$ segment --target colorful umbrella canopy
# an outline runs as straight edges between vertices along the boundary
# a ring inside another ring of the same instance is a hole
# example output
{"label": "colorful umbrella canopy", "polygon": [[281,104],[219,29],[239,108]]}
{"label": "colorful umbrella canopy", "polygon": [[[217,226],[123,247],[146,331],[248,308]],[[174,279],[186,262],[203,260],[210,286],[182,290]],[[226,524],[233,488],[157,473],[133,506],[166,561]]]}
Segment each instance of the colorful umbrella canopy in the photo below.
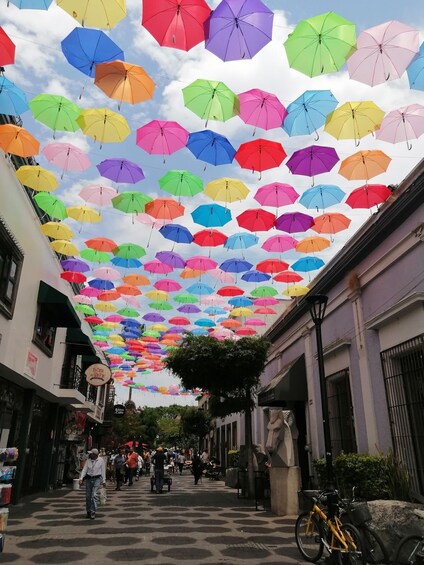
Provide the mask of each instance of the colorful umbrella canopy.
{"label": "colorful umbrella canopy", "polygon": [[202,256],[193,256],[186,260],[186,265],[190,268],[204,271],[208,271],[217,267],[218,263],[212,259],[208,257]]}
{"label": "colorful umbrella canopy", "polygon": [[150,154],[170,155],[186,146],[188,139],[189,132],[175,121],[154,120],[136,130],[136,144],[145,151]]}
{"label": "colorful umbrella canopy", "polygon": [[85,241],[85,245],[90,248],[99,251],[112,252],[118,245],[112,240],[107,238],[101,237],[96,237]]}
{"label": "colorful umbrella canopy", "polygon": [[388,199],[391,194],[391,190],[387,186],[379,184],[371,185],[367,184],[352,191],[346,200],[346,204],[355,209],[360,208],[368,209],[381,203]]}
{"label": "colorful umbrella canopy", "polygon": [[[7,79],[4,75],[0,75],[0,113],[7,115],[20,115],[29,109],[25,93],[11,81]],[[0,58],[1,56],[1,43],[0,45]]]}
{"label": "colorful umbrella canopy", "polygon": [[123,243],[115,247],[112,251],[115,257],[127,259],[138,259],[146,255],[145,249],[139,245],[132,243]]}
{"label": "colorful umbrella canopy", "polygon": [[238,95],[240,102],[240,118],[246,123],[255,126],[255,131],[257,127],[267,130],[280,127],[287,114],[286,109],[275,95],[259,89],[252,89]]}
{"label": "colorful umbrella canopy", "polygon": [[186,264],[185,260],[178,254],[172,251],[161,251],[156,253],[156,259],[170,266],[175,269],[176,268],[184,268]]}
{"label": "colorful umbrella canopy", "polygon": [[106,108],[97,108],[93,109],[82,110],[80,115],[76,120],[84,134],[101,143],[112,142],[122,142],[130,133],[130,129],[125,118],[121,115],[113,111]]}
{"label": "colorful umbrella canopy", "polygon": [[13,154],[22,157],[30,157],[38,154],[40,144],[26,129],[12,124],[6,124],[4,125],[0,125],[0,147],[4,152]]}
{"label": "colorful umbrella canopy", "polygon": [[203,190],[203,183],[202,179],[191,173],[184,170],[169,170],[164,176],[159,179],[159,184],[161,189],[180,198],[182,196],[194,196]]}
{"label": "colorful umbrella canopy", "polygon": [[39,94],[28,103],[34,118],[53,130],[54,134],[57,131],[66,131],[73,132],[77,131],[80,127],[76,120],[81,112],[81,108],[63,96],[59,96],[50,94]]}
{"label": "colorful umbrella canopy", "polygon": [[306,190],[302,195],[298,202],[304,206],[304,207],[310,209],[314,208],[323,210],[328,207],[335,205],[341,202],[345,196],[345,193],[338,187],[334,185],[323,185],[319,184]]}
{"label": "colorful umbrella canopy", "polygon": [[[256,265],[256,269],[261,272],[269,274],[277,273],[288,269],[289,265],[285,262],[279,259],[267,259],[260,262]],[[253,296],[258,296],[260,295],[254,294],[252,293]]]}
{"label": "colorful umbrella canopy", "polygon": [[125,258],[118,257],[114,257],[111,259],[111,263],[116,266],[129,269],[130,268],[138,268],[142,266],[142,264],[138,259],[132,258],[127,259]]}
{"label": "colorful umbrella canopy", "polygon": [[20,9],[43,10],[47,10],[51,4],[53,0],[10,0],[8,1],[16,6]]}
{"label": "colorful umbrella canopy", "polygon": [[296,239],[288,235],[276,235],[272,236],[265,241],[261,247],[268,252],[279,252],[281,253],[295,248],[298,242]]}
{"label": "colorful umbrella canopy", "polygon": [[216,201],[221,201],[226,203],[226,204],[245,199],[249,195],[249,190],[244,183],[236,179],[224,177],[210,182],[205,186],[204,194]]}
{"label": "colorful umbrella canopy", "polygon": [[408,67],[407,72],[410,88],[418,90],[424,90],[424,42],[420,45],[419,56],[416,56]]}
{"label": "colorful umbrella canopy", "polygon": [[70,64],[81,72],[91,77],[95,77],[95,69],[96,65],[104,62],[118,60],[124,60],[124,54],[120,47],[115,43],[101,30],[76,27],[61,43],[61,48],[63,53],[69,64]]}
{"label": "colorful umbrella canopy", "polygon": [[318,233],[335,234],[348,228],[351,222],[352,221],[341,213],[326,213],[316,217],[312,226],[310,228]]}
{"label": "colorful umbrella canopy", "polygon": [[201,118],[206,120],[206,127],[209,119],[221,121],[226,121],[239,113],[239,100],[235,93],[228,88],[223,82],[203,79],[198,79],[182,89],[184,102],[185,106]]}
{"label": "colorful umbrella canopy", "polygon": [[[297,273],[290,271],[282,271],[278,273],[273,277],[273,281],[279,282],[290,283],[294,283],[298,282],[302,280],[302,277]],[[255,313],[259,313],[257,312],[255,311]]]}
{"label": "colorful umbrella canopy", "polygon": [[183,293],[174,296],[174,300],[179,303],[186,304],[193,304],[198,302],[199,300],[197,297],[192,294],[188,293]]}
{"label": "colorful umbrella canopy", "polygon": [[58,182],[53,174],[49,171],[38,165],[23,165],[16,171],[16,175],[22,184],[37,191],[51,192],[57,188]]}
{"label": "colorful umbrella canopy", "polygon": [[101,264],[110,261],[110,254],[107,252],[98,251],[93,249],[88,248],[80,251],[80,256],[87,261]]}
{"label": "colorful umbrella canopy", "polygon": [[254,56],[266,45],[272,40],[273,12],[259,0],[222,0],[215,9],[207,22],[207,35],[205,43],[205,47],[224,61],[250,59]]}
{"label": "colorful umbrella canopy", "polygon": [[176,218],[184,215],[185,208],[180,204],[174,200],[169,198],[158,198],[146,204],[145,208],[145,212],[154,218],[159,219],[172,220]]}
{"label": "colorful umbrella canopy", "polygon": [[183,305],[177,308],[177,311],[188,314],[193,313],[197,313],[201,312],[201,309],[193,304],[183,304]]}
{"label": "colorful umbrella canopy", "polygon": [[308,287],[300,285],[296,285],[289,286],[287,289],[283,290],[282,294],[288,296],[293,297],[297,297],[306,295],[310,290]]}
{"label": "colorful umbrella canopy", "polygon": [[284,44],[290,67],[295,69],[311,77],[338,71],[354,49],[356,44],[356,33],[354,24],[333,12],[323,14],[300,21]]}
{"label": "colorful umbrella canopy", "polygon": [[92,27],[106,29],[111,29],[126,16],[126,4],[125,0],[108,0],[107,3],[101,0],[57,0],[57,5],[77,20],[84,27]]}
{"label": "colorful umbrella canopy", "polygon": [[119,194],[118,193],[117,190],[112,187],[107,186],[103,185],[90,185],[82,188],[79,195],[82,199],[91,204],[97,205],[101,207],[112,204],[112,199]]}
{"label": "colorful umbrella canopy", "polygon": [[194,222],[208,228],[224,226],[226,224],[231,220],[231,213],[228,209],[216,204],[204,204],[197,207],[191,214]]}
{"label": "colorful umbrella canopy", "polygon": [[14,63],[15,55],[15,44],[11,40],[1,26],[0,29],[0,66],[4,66],[9,65]]}
{"label": "colorful umbrella canopy", "polygon": [[101,221],[102,219],[101,215],[98,212],[91,208],[86,206],[73,206],[66,209],[68,217],[75,219],[76,221],[90,223],[96,223]]}
{"label": "colorful umbrella canopy", "polygon": [[315,140],[319,139],[318,129],[325,124],[327,115],[333,111],[339,103],[330,90],[307,90],[300,97],[287,106],[287,114],[283,123],[283,128],[289,136],[308,135],[315,133]]}
{"label": "colorful umbrella canopy", "polygon": [[226,260],[218,266],[220,269],[226,272],[237,273],[247,271],[252,268],[253,264],[243,259],[236,258],[232,258]]}
{"label": "colorful umbrella canopy", "polygon": [[298,242],[296,246],[296,251],[303,253],[313,253],[318,252],[329,247],[331,242],[326,238],[318,236],[309,236]]}
{"label": "colorful umbrella canopy", "polygon": [[354,139],[356,145],[359,145],[359,140],[365,136],[375,131],[379,128],[384,115],[384,111],[380,109],[377,105],[369,101],[361,101],[357,102],[347,102],[329,114],[326,120],[325,131],[337,139]]}
{"label": "colorful umbrella canopy", "polygon": [[376,134],[377,139],[386,141],[392,143],[398,143],[406,140],[408,149],[413,148],[409,141],[411,139],[418,139],[424,132],[424,106],[419,104],[412,104],[392,111],[385,115],[380,127]]}
{"label": "colorful umbrella canopy", "polygon": [[252,292],[251,290],[251,295],[256,298],[265,298],[277,296],[278,292],[275,288],[268,286],[263,285],[265,286],[256,287]]}
{"label": "colorful umbrella canopy", "polygon": [[[53,239],[60,239],[69,240],[73,238],[74,234],[70,228],[65,224],[58,222],[47,222],[47,223],[40,225],[40,229],[43,234]],[[89,270],[88,264],[86,270]],[[79,272],[79,269],[75,270]]]}
{"label": "colorful umbrella canopy", "polygon": [[123,158],[113,158],[111,159],[107,159],[96,165],[96,167],[102,176],[118,183],[123,183],[134,184],[144,179],[145,177],[143,171],[137,164]]}
{"label": "colorful umbrella canopy", "polygon": [[160,45],[173,48],[187,51],[205,39],[204,25],[211,12],[211,10],[204,0],[156,0],[154,3],[149,0],[143,0],[142,19],[142,25],[147,29]]}
{"label": "colorful umbrella canopy", "polygon": [[218,268],[216,268],[209,271],[208,274],[214,278],[221,282],[228,283],[232,283],[236,280],[235,279],[230,273],[227,273]]}
{"label": "colorful umbrella canopy", "polygon": [[169,273],[173,271],[173,267],[170,266],[162,262],[157,259],[154,259],[144,264],[144,269],[149,272],[156,274],[165,274]]}
{"label": "colorful umbrella canopy", "polygon": [[193,242],[199,246],[208,247],[214,247],[218,246],[223,245],[227,242],[228,237],[224,234],[214,229],[208,229],[197,232],[193,237]]}
{"label": "colorful umbrella canopy", "polygon": [[357,39],[357,50],[349,57],[347,64],[350,78],[369,85],[374,86],[395,79],[400,78],[419,50],[419,31],[395,20],[393,20],[365,30],[360,33]]}
{"label": "colorful umbrella canopy", "polygon": [[82,150],[70,143],[56,142],[55,143],[51,143],[45,146],[42,151],[45,157],[49,162],[62,169],[62,173],[61,178],[63,178],[64,171],[69,171],[69,170],[81,172],[89,168],[91,164],[88,158]]}
{"label": "colorful umbrella canopy", "polygon": [[[217,292],[218,295],[229,297],[227,296],[236,297],[241,295],[244,294],[244,290],[236,286],[225,286],[220,288]],[[219,308],[215,306],[210,308]],[[225,313],[225,309],[224,311],[221,313]]]}
{"label": "colorful umbrella canopy", "polygon": [[350,156],[343,160],[340,166],[339,173],[347,179],[350,180],[368,180],[386,171],[392,159],[386,155],[383,151],[377,150],[366,150],[364,151],[360,151]]}
{"label": "colorful umbrella canopy", "polygon": [[165,238],[175,242],[176,243],[190,244],[193,240],[193,237],[189,230],[184,226],[177,224],[170,224],[162,227],[159,231]]}
{"label": "colorful umbrella canopy", "polygon": [[135,213],[144,212],[146,204],[153,199],[145,194],[140,192],[130,191],[125,191],[112,198],[112,203],[113,207],[126,213]]}
{"label": "colorful umbrella canopy", "polygon": [[323,260],[317,257],[313,256],[308,256],[300,259],[291,265],[291,268],[295,271],[303,272],[307,272],[319,269],[325,264]]}
{"label": "colorful umbrella canopy", "polygon": [[182,288],[181,284],[177,281],[170,279],[160,279],[153,284],[154,288],[165,291],[166,292],[175,292],[181,289]]}
{"label": "colorful umbrella canopy", "polygon": [[272,277],[271,276],[263,272],[261,272],[256,270],[252,270],[244,273],[241,278],[245,281],[248,282],[255,282],[253,283],[263,282],[268,280]]}
{"label": "colorful umbrella canopy", "polygon": [[111,281],[115,281],[120,279],[121,278],[121,274],[117,270],[110,267],[99,267],[101,268],[94,269],[91,274],[95,277],[98,278]]}
{"label": "colorful umbrella canopy", "polygon": [[313,177],[318,174],[329,172],[339,160],[336,150],[332,147],[320,146],[313,145],[294,152],[286,164],[290,171],[294,174],[305,176]]}
{"label": "colorful umbrella canopy", "polygon": [[258,243],[259,239],[256,235],[243,232],[230,235],[227,240],[224,244],[224,247],[228,249],[246,249],[255,245]]}
{"label": "colorful umbrella canopy", "polygon": [[314,221],[313,217],[309,215],[298,212],[289,213],[283,214],[276,219],[275,224],[276,229],[290,233],[297,233],[306,231],[313,225]]}
{"label": "colorful umbrella canopy", "polygon": [[241,167],[255,171],[261,172],[273,168],[278,167],[287,156],[282,145],[278,142],[262,139],[259,139],[247,142],[240,145],[235,155],[235,158]]}
{"label": "colorful umbrella canopy", "polygon": [[209,130],[202,130],[204,131],[194,132],[189,134],[189,138],[187,143],[187,147],[192,153],[198,159],[213,165],[229,164],[233,161],[236,151],[226,137]]}
{"label": "colorful umbrella canopy", "polygon": [[58,219],[63,220],[67,217],[67,213],[66,208],[63,202],[53,195],[49,193],[44,192],[40,192],[34,196],[34,199],[40,209],[47,213],[50,217]]}
{"label": "colorful umbrella canopy", "polygon": [[81,259],[69,259],[61,261],[61,265],[64,270],[72,271],[77,272],[86,272],[90,270],[90,266],[86,263],[85,262],[80,260]]}
{"label": "colorful umbrella canopy", "polygon": [[123,283],[135,286],[140,286],[149,285],[150,283],[149,279],[143,275],[136,273],[132,274],[129,274],[122,277]]}
{"label": "colorful umbrella canopy", "polygon": [[282,206],[293,204],[295,202],[299,195],[291,185],[283,183],[275,182],[263,186],[258,189],[254,197],[257,202],[264,206],[270,206],[278,208]]}
{"label": "colorful umbrella canopy", "polygon": [[266,211],[259,208],[260,209],[252,209],[246,210],[237,216],[236,219],[239,226],[248,230],[252,232],[265,231],[269,231],[275,224],[275,216],[269,212]]}
{"label": "colorful umbrella canopy", "polygon": [[214,289],[210,286],[199,282],[189,286],[187,289],[187,292],[193,294],[202,296],[207,295],[214,294]]}
{"label": "colorful umbrella canopy", "polygon": [[123,101],[130,104],[135,104],[152,98],[155,87],[155,83],[142,67],[124,61],[117,60],[113,61],[97,64],[95,68],[95,79],[94,84],[100,88],[108,97],[119,101],[119,109]]}
{"label": "colorful umbrella canopy", "polygon": [[49,243],[50,247],[60,254],[70,256],[75,256],[79,254],[79,251],[77,247],[69,241],[65,240],[55,240]]}

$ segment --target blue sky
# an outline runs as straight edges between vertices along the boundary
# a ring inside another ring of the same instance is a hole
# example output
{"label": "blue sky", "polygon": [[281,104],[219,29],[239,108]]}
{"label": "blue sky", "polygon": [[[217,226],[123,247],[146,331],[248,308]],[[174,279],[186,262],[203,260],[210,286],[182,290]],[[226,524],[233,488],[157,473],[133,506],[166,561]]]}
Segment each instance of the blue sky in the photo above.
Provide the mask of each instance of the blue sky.
{"label": "blue sky", "polygon": [[[128,0],[128,17],[110,31],[110,37],[124,50],[127,61],[141,65],[152,77],[157,85],[153,100],[133,106],[124,104],[121,111],[131,127],[132,134],[121,144],[104,144],[102,148],[80,132],[73,134],[56,133],[56,141],[70,141],[86,151],[93,166],[83,174],[66,173],[55,194],[68,205],[85,204],[77,194],[84,185],[96,183],[114,184],[99,176],[95,165],[109,157],[124,157],[137,162],[143,169],[147,179],[134,186],[154,198],[170,196],[159,189],[158,179],[170,169],[186,169],[202,177],[205,183],[225,176],[238,178],[246,183],[252,194],[245,200],[229,206],[234,218],[245,209],[259,206],[252,196],[261,185],[276,181],[292,184],[300,194],[312,185],[309,178],[291,175],[285,165],[263,173],[262,177],[240,168],[235,162],[229,166],[213,167],[196,160],[186,148],[163,160],[163,156],[150,156],[135,145],[135,129],[154,119],[174,119],[191,132],[204,129],[204,122],[184,107],[181,90],[196,78],[221,80],[237,93],[253,88],[260,88],[275,93],[286,106],[307,89],[330,89],[341,103],[351,100],[372,100],[386,112],[411,103],[424,104],[424,92],[410,91],[406,77],[372,88],[349,79],[345,66],[339,73],[312,79],[288,68],[283,43],[299,20],[332,10],[357,24],[357,31],[394,19],[419,28],[423,39],[424,17],[420,3],[415,1],[351,0],[281,0],[264,2],[268,7],[275,11],[273,41],[251,60],[224,63],[199,45],[188,53],[160,47],[147,31],[141,27],[141,0]],[[79,24],[54,4],[47,12],[20,11],[2,0],[0,23],[17,45],[16,64],[6,68],[6,76],[24,90],[29,99],[42,92],[64,95],[83,107],[108,107],[118,112],[118,102],[107,98],[92,82],[67,63],[60,49],[60,41]],[[114,239],[117,243],[132,242],[145,246],[148,253],[144,260],[153,259],[157,250],[171,250],[172,244],[155,231],[147,248],[150,229],[112,208],[104,208],[101,223],[79,225],[70,219],[64,221],[76,232],[75,243],[83,249],[85,240],[101,235]],[[408,151],[405,144],[387,144],[369,136],[362,140],[359,149],[382,149],[393,159],[387,173],[377,177],[376,182],[397,184],[423,155],[424,144],[421,140],[413,141],[412,151]],[[344,203],[328,211],[340,211],[352,219],[352,230],[336,236],[329,249],[319,255],[327,262],[348,238],[370,215],[369,210],[353,210]],[[227,136],[236,148],[240,143],[252,140],[253,127],[246,125],[237,117],[225,123],[210,122],[207,127]],[[255,138],[263,137],[281,142],[289,156],[295,150],[315,142],[306,136],[291,138],[279,129],[257,132]],[[318,144],[335,146],[341,160],[356,152],[353,140],[339,141],[321,131]],[[53,140],[51,131],[31,118],[31,112],[21,115],[25,126],[40,140],[42,147]],[[190,212],[198,205],[211,201],[201,194],[192,201],[182,199],[187,211],[184,218],[176,220],[195,232],[203,228],[191,221]],[[338,166],[331,172],[320,176],[319,182],[339,185],[347,194],[360,184],[347,181],[337,174]],[[173,402],[179,398],[134,392],[136,403],[152,405]],[[167,374],[153,374],[137,380],[145,384],[167,385],[175,381]],[[184,256],[208,254],[208,250],[197,246],[176,245],[174,250]],[[258,245],[245,253],[247,259],[253,264],[269,257]],[[219,262],[237,254],[221,250],[212,252],[212,257]],[[234,220],[221,230],[228,235],[241,230]],[[294,252],[283,254],[282,259],[292,262],[300,255]],[[40,155],[37,160],[60,176],[60,171],[56,170]],[[140,297],[140,315],[146,311],[148,300]],[[128,390],[118,386],[118,394],[123,400]],[[216,280],[205,276],[202,281],[216,286]],[[296,203],[292,209],[308,213],[302,206]],[[265,238],[280,232],[260,234],[262,244]],[[128,185],[114,186],[121,191],[131,189]],[[182,282],[177,273],[170,275]],[[277,288],[281,292],[285,286],[280,284]],[[246,285],[246,293],[254,287]],[[303,234],[294,234],[300,240]]]}

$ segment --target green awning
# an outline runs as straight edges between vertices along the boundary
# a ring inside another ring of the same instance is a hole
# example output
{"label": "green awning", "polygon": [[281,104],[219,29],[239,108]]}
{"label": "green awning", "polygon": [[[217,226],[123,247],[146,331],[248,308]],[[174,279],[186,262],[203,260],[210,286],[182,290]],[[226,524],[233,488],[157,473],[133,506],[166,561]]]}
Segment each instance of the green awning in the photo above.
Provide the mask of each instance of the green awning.
{"label": "green awning", "polygon": [[68,297],[56,289],[52,287],[43,281],[40,281],[40,283],[37,302],[45,308],[48,313],[49,320],[52,326],[57,327],[80,328],[81,322]]}
{"label": "green awning", "polygon": [[292,363],[281,371],[264,387],[258,392],[258,406],[284,406],[286,401],[307,401],[307,388],[305,359],[303,354]]}
{"label": "green awning", "polygon": [[72,346],[74,351],[83,356],[92,356],[96,355],[95,349],[90,339],[81,329],[69,327],[67,330],[66,339],[66,343],[71,346]]}

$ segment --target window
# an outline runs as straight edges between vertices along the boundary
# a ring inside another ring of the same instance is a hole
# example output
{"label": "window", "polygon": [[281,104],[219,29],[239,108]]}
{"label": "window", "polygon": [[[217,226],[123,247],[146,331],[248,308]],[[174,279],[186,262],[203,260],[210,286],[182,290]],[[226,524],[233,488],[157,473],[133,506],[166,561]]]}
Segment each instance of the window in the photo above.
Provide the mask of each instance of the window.
{"label": "window", "polygon": [[13,315],[22,263],[23,263],[23,255],[0,218],[0,312],[8,318],[11,319]]}
{"label": "window", "polygon": [[55,342],[56,328],[51,321],[49,310],[46,306],[39,303],[37,313],[33,341],[40,349],[50,357],[53,355],[54,344]]}
{"label": "window", "polygon": [[353,408],[352,402],[349,378],[349,370],[345,369],[326,378],[331,441],[334,457],[342,451],[348,453],[357,452]]}

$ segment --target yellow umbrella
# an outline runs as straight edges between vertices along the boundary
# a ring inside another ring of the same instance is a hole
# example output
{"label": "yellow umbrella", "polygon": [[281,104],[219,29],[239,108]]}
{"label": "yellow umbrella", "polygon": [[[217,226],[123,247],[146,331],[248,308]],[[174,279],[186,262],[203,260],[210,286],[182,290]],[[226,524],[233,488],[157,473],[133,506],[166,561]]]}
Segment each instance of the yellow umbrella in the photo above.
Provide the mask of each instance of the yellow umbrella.
{"label": "yellow umbrella", "polygon": [[70,228],[66,225],[59,222],[48,222],[40,226],[40,229],[43,234],[54,239],[58,239],[69,240],[73,238],[74,234]]}
{"label": "yellow umbrella", "polygon": [[164,324],[157,323],[150,326],[149,330],[150,329],[154,331],[165,332],[168,330],[168,326],[167,326]]}
{"label": "yellow umbrella", "polygon": [[244,307],[237,307],[239,308],[235,308],[230,312],[230,316],[239,317],[245,316],[249,316],[253,314],[253,312],[251,309]]}
{"label": "yellow umbrella", "polygon": [[50,247],[58,253],[69,256],[75,256],[79,254],[79,250],[74,244],[69,241],[65,240],[56,240],[51,242],[50,243]]}
{"label": "yellow umbrella", "polygon": [[290,286],[282,292],[282,294],[288,296],[293,297],[297,297],[302,296],[307,294],[310,290],[309,288],[301,285],[294,285]]}
{"label": "yellow umbrella", "polygon": [[297,252],[308,253],[313,253],[317,251],[320,251],[330,246],[330,241],[326,238],[319,236],[311,236],[303,239],[297,243],[295,248]]}
{"label": "yellow umbrella", "polygon": [[73,206],[75,207],[70,207],[66,209],[68,216],[80,222],[92,223],[96,223],[101,221],[102,217],[98,212],[91,208],[86,206]]}
{"label": "yellow umbrella", "polygon": [[130,133],[130,129],[126,120],[123,116],[113,111],[106,108],[83,109],[80,115],[76,120],[84,134],[101,143],[120,142],[124,140]]}
{"label": "yellow umbrella", "polygon": [[105,29],[111,29],[126,16],[126,0],[57,0],[57,5],[77,20],[83,26],[100,28]]}
{"label": "yellow umbrella", "polygon": [[170,298],[168,293],[164,291],[158,290],[152,290],[145,293],[146,297],[153,300],[154,301],[166,301]]}
{"label": "yellow umbrella", "polygon": [[111,303],[107,302],[102,302],[100,301],[95,304],[95,309],[98,310],[105,312],[113,312],[117,310],[117,307]]}
{"label": "yellow umbrella", "polygon": [[57,188],[58,182],[53,173],[40,166],[22,165],[16,172],[17,177],[23,185],[37,191],[51,192]]}
{"label": "yellow umbrella", "polygon": [[356,145],[359,145],[359,140],[365,136],[378,130],[385,114],[377,105],[370,101],[360,101],[356,102],[348,102],[337,108],[327,116],[324,130],[337,139],[354,139]]}
{"label": "yellow umbrella", "polygon": [[[116,329],[122,326],[118,323],[116,322],[103,322],[103,327],[107,329]],[[122,340],[121,336],[118,335],[117,337]],[[113,334],[112,333],[110,337],[112,337]]]}
{"label": "yellow umbrella", "polygon": [[204,189],[204,193],[215,201],[220,201],[228,203],[245,199],[249,193],[249,190],[244,183],[236,179],[224,177],[208,183]]}
{"label": "yellow umbrella", "polygon": [[122,102],[126,102],[130,104],[135,104],[152,98],[155,87],[155,83],[142,67],[122,61],[116,60],[117,61],[106,62],[96,65],[95,72],[95,83],[108,97],[120,101],[119,108]]}

